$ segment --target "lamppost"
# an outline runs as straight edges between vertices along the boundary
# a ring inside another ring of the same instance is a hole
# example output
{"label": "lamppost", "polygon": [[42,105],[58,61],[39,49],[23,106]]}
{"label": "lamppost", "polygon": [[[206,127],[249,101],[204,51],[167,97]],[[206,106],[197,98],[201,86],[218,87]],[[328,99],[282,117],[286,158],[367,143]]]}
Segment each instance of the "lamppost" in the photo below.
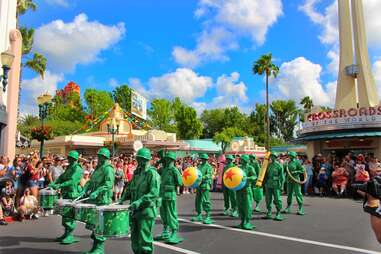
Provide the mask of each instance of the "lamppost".
{"label": "lamppost", "polygon": [[[44,120],[47,118],[49,106],[50,106],[52,98],[52,96],[48,94],[43,94],[37,98],[37,102],[39,107],[39,116],[41,123],[41,130],[43,130],[44,124]],[[42,138],[42,140],[40,142],[40,157],[41,159],[44,155],[44,138]]]}
{"label": "lamppost", "polygon": [[107,127],[108,133],[112,135],[112,157],[115,157],[115,135],[118,134],[119,134],[119,120],[115,121],[115,119],[113,119],[111,120],[110,121],[108,125],[107,123]]}
{"label": "lamppost", "polygon": [[9,51],[6,51],[1,53],[1,60],[3,72],[3,75],[0,76],[0,82],[2,78],[3,92],[6,92],[6,87],[8,83],[8,74],[12,65],[13,61],[15,56]]}

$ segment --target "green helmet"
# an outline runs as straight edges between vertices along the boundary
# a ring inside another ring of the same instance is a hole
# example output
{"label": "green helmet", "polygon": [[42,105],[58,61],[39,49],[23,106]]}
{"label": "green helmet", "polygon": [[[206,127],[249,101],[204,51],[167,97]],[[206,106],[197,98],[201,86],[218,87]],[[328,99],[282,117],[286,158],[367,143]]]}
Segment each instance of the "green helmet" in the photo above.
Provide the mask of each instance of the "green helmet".
{"label": "green helmet", "polygon": [[170,158],[168,159],[176,160],[176,153],[171,151],[169,152],[167,152],[165,156],[165,158]]}
{"label": "green helmet", "polygon": [[199,158],[202,159],[208,160],[209,158],[209,156],[205,153],[203,153],[199,155]]}
{"label": "green helmet", "polygon": [[256,159],[256,155],[255,154],[251,154],[249,155],[251,159]]}
{"label": "green helmet", "polygon": [[79,156],[79,153],[75,150],[71,150],[73,151],[69,151],[68,155],[68,159],[69,157],[74,159],[77,160],[78,160]]}
{"label": "green helmet", "polygon": [[288,153],[288,156],[292,158],[296,158],[297,157],[297,153],[293,151],[292,151]]}
{"label": "green helmet", "polygon": [[151,154],[150,150],[147,148],[142,148],[138,150],[136,157],[143,158],[147,160],[151,160],[152,157]]}
{"label": "green helmet", "polygon": [[276,152],[271,152],[271,153],[270,157],[277,158],[278,157],[278,153]]}
{"label": "green helmet", "polygon": [[101,155],[108,159],[110,159],[110,151],[106,148],[104,147],[100,149],[99,150],[97,154],[97,155]]}
{"label": "green helmet", "polygon": [[225,158],[227,160],[229,160],[233,161],[234,159],[235,158],[231,155],[226,155]]}
{"label": "green helmet", "polygon": [[249,162],[250,160],[250,159],[249,155],[245,154],[241,156],[240,159],[245,162]]}
{"label": "green helmet", "polygon": [[158,151],[158,154],[160,158],[164,158],[165,156],[165,151],[162,149]]}

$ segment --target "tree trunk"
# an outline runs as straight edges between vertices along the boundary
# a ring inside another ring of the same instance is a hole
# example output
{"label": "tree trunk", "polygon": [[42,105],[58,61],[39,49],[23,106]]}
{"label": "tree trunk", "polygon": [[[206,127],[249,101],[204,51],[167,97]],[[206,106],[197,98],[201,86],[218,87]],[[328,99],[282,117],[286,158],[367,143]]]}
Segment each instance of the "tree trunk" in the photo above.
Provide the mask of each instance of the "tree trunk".
{"label": "tree trunk", "polygon": [[269,151],[270,151],[270,129],[269,112],[269,95],[268,86],[269,76],[266,71],[266,150]]}

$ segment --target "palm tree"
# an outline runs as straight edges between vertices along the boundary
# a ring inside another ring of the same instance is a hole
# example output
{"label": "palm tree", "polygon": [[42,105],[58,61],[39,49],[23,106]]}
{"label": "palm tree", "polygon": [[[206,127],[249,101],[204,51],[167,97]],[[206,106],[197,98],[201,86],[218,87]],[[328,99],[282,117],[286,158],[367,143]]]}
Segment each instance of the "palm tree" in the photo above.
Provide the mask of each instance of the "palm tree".
{"label": "palm tree", "polygon": [[23,65],[31,69],[40,75],[42,79],[44,79],[44,75],[46,68],[47,60],[44,56],[40,54],[35,52],[32,59],[29,60]]}
{"label": "palm tree", "polygon": [[307,96],[303,98],[302,98],[300,102],[301,105],[303,105],[303,107],[306,113],[311,111],[312,107],[314,106],[311,97]]}
{"label": "palm tree", "polygon": [[266,141],[266,148],[269,152],[270,148],[270,129],[269,108],[269,96],[268,87],[269,79],[272,75],[275,79],[279,72],[279,67],[272,63],[272,54],[270,53],[268,54],[263,55],[253,64],[252,71],[254,75],[261,75],[265,74],[266,76],[266,133],[267,136]]}
{"label": "palm tree", "polygon": [[37,7],[37,5],[32,1],[34,0],[17,0],[17,16],[25,14],[28,10],[32,10],[35,11]]}
{"label": "palm tree", "polygon": [[33,43],[34,29],[32,28],[30,29],[26,27],[20,27],[19,30],[22,36],[22,55],[26,55],[30,53],[32,49]]}

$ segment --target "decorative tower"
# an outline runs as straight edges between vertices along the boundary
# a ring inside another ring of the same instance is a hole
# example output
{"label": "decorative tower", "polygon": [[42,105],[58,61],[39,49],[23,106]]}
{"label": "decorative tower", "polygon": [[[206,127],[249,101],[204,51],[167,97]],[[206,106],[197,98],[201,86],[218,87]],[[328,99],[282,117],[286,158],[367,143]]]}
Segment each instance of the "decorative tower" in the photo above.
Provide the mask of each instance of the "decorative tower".
{"label": "decorative tower", "polygon": [[[362,0],[342,0],[338,0],[339,18],[340,59],[336,98],[336,108],[351,108],[375,106],[379,104],[379,98],[374,78],[371,71],[371,66],[368,53],[365,28]],[[351,1],[351,9],[349,2]]]}

